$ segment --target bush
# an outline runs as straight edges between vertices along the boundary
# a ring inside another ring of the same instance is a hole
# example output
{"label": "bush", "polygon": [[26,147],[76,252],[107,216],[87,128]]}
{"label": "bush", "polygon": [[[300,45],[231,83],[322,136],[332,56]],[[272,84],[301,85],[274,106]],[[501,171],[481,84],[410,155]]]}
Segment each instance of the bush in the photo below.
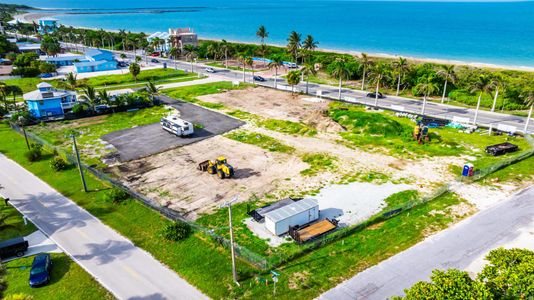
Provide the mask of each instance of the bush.
{"label": "bush", "polygon": [[66,161],[66,160],[59,156],[55,156],[50,162],[50,164],[51,168],[55,171],[59,171],[63,170],[67,168],[68,164]]}
{"label": "bush", "polygon": [[182,240],[186,238],[191,234],[192,230],[190,225],[184,222],[180,221],[175,221],[177,222],[167,224],[163,229],[160,234],[161,234],[161,236],[167,240],[174,241],[178,241]]}
{"label": "bush", "polygon": [[72,113],[76,115],[77,116],[83,116],[85,113],[85,109],[82,104],[76,103],[72,108]]}
{"label": "bush", "polygon": [[111,202],[115,204],[119,204],[125,200],[129,198],[129,194],[123,190],[118,188],[114,188],[110,190],[105,194],[104,199],[109,202]]}
{"label": "bush", "polygon": [[42,145],[38,144],[33,144],[30,146],[30,150],[25,153],[26,158],[31,162],[34,162],[40,160],[42,157]]}

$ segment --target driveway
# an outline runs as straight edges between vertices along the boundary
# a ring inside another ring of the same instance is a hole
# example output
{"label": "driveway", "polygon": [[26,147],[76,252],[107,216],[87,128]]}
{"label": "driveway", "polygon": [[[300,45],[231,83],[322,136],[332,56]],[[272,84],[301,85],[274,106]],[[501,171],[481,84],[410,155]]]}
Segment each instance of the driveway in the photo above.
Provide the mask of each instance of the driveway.
{"label": "driveway", "polygon": [[0,184],[3,188],[2,195],[9,198],[12,205],[24,215],[76,262],[119,299],[207,299],[207,297],[158,261],[150,254],[134,245],[131,241],[125,238],[35,176],[13,161],[0,154]]}
{"label": "driveway", "polygon": [[239,127],[246,123],[228,116],[193,104],[181,101],[165,96],[160,96],[159,99],[166,104],[171,106],[178,110],[182,118],[195,124],[202,124],[204,128],[195,128],[195,133],[189,137],[178,137],[162,129],[160,124],[156,123],[118,131],[107,134],[102,137],[103,140],[112,144],[118,151],[120,161],[128,161],[160,153],[178,147],[186,145],[221,134]]}
{"label": "driveway", "polygon": [[478,273],[484,265],[483,258],[490,250],[501,247],[509,248],[516,247],[534,250],[534,185],[506,200],[476,214],[406,250],[360,273],[321,295],[319,299],[325,300],[386,299],[392,296],[403,294],[403,290],[422,280],[428,280],[432,270],[454,268]]}

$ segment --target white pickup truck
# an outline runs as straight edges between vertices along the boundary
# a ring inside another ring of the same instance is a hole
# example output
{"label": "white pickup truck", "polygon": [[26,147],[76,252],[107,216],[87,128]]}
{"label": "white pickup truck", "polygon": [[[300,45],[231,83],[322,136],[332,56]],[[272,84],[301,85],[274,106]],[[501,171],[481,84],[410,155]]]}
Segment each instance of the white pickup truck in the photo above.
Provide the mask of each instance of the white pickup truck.
{"label": "white pickup truck", "polygon": [[176,115],[172,115],[164,117],[159,121],[163,129],[178,136],[183,137],[191,135],[194,133],[194,128],[193,124],[182,119],[181,119]]}

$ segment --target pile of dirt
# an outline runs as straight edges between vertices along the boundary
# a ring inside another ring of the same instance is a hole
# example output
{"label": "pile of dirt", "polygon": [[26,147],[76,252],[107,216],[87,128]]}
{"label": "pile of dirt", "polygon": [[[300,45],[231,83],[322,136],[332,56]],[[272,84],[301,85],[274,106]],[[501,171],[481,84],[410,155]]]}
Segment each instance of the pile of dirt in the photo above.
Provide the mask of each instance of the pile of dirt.
{"label": "pile of dirt", "polygon": [[334,133],[343,132],[347,130],[338,123],[334,121],[327,115],[327,111],[323,110],[316,110],[308,114],[303,118],[302,122],[311,127],[315,128],[319,131],[330,133]]}

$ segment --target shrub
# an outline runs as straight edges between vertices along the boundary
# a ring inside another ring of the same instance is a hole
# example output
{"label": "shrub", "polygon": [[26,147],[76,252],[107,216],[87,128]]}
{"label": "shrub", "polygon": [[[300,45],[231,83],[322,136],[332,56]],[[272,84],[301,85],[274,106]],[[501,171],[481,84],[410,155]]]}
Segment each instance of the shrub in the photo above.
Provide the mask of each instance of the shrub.
{"label": "shrub", "polygon": [[42,145],[38,144],[33,144],[30,146],[30,150],[25,153],[26,158],[31,162],[34,162],[40,160],[42,157]]}
{"label": "shrub", "polygon": [[167,240],[173,241],[177,241],[182,240],[186,238],[190,235],[192,230],[191,229],[190,225],[184,222],[180,221],[175,221],[174,223],[170,223],[165,226],[161,232],[161,236]]}
{"label": "shrub", "polygon": [[85,114],[85,109],[82,104],[76,103],[72,108],[72,113],[76,115],[77,116],[81,116]]}
{"label": "shrub", "polygon": [[115,204],[119,204],[125,200],[129,197],[128,193],[121,189],[115,188],[114,188],[106,192],[106,193],[104,197],[106,201],[111,202]]}
{"label": "shrub", "polygon": [[59,171],[63,170],[67,168],[68,164],[66,161],[66,160],[59,156],[55,156],[50,162],[50,164],[51,168],[55,171]]}

